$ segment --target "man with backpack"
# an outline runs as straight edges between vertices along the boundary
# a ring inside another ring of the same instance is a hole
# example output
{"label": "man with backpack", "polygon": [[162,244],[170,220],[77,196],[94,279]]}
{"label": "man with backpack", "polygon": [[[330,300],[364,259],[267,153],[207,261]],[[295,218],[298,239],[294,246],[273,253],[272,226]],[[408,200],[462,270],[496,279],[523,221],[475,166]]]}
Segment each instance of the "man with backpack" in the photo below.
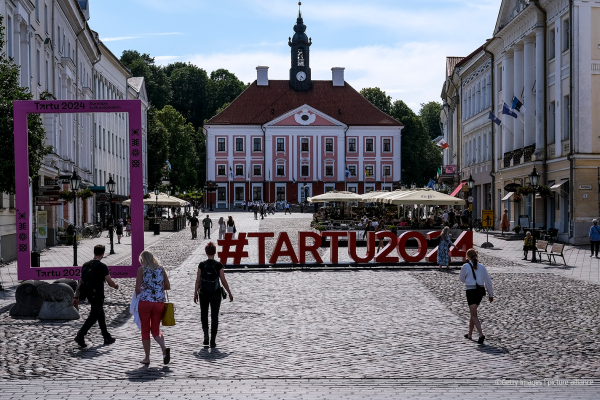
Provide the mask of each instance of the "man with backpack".
{"label": "man with backpack", "polygon": [[233,297],[225,277],[223,265],[214,259],[216,252],[216,247],[213,242],[209,242],[205,248],[208,259],[200,263],[198,267],[196,283],[195,282],[194,303],[200,301],[201,311],[201,322],[204,335],[203,345],[209,345],[208,327],[208,310],[210,305],[211,313],[211,325],[210,348],[216,347],[216,338],[218,327],[218,321],[221,299],[225,299],[227,295],[225,291],[229,294],[230,301],[233,302]]}
{"label": "man with backpack", "polygon": [[74,340],[82,348],[88,347],[85,341],[85,336],[93,325],[97,322],[104,338],[104,345],[110,345],[116,341],[109,333],[107,329],[103,307],[104,299],[104,282],[108,282],[108,285],[118,290],[119,285],[112,280],[107,265],[101,262],[105,252],[105,245],[96,245],[94,248],[94,256],[93,260],[87,262],[82,266],[81,277],[76,289],[73,304],[77,308],[79,304],[79,301],[87,298],[91,306],[89,315]]}

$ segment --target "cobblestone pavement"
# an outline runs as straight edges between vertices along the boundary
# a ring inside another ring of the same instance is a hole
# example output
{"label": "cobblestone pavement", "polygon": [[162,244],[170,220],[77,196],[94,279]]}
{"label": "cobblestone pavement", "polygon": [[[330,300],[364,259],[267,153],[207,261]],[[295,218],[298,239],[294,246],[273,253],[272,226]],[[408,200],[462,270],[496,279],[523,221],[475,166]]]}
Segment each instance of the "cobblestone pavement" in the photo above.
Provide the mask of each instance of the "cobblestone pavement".
{"label": "cobblestone pavement", "polygon": [[[234,303],[222,303],[217,349],[203,348],[198,306],[192,302],[197,263],[204,259],[205,240],[190,241],[189,230],[166,236],[146,248],[156,253],[168,270],[173,286],[169,299],[176,305],[176,326],[163,328],[167,343],[172,349],[172,362],[167,368],[160,363],[159,347],[153,343],[150,367],[137,363],[143,356],[140,334],[128,312],[134,281],[121,279],[119,292],[107,288],[109,329],[118,341],[113,345],[104,347],[97,327],[91,328],[87,349],[79,349],[72,340],[82,321],[56,322],[10,319],[6,307],[0,310],[0,388],[5,398],[22,397],[25,383],[28,397],[61,397],[66,387],[76,397],[88,397],[92,393],[100,398],[184,397],[210,394],[210,398],[405,398],[457,397],[466,398],[535,398],[555,396],[589,398],[598,393],[598,386],[540,387],[495,385],[495,379],[600,378],[598,323],[599,286],[547,272],[494,252],[482,253],[482,261],[490,266],[497,296],[493,304],[482,306],[482,319],[489,339],[483,347],[462,338],[466,330],[464,293],[455,272],[367,271],[321,272],[309,271],[227,273],[235,299]],[[251,213],[233,213],[239,232],[287,231],[294,244],[297,230],[306,230],[310,215],[274,216],[256,222]],[[75,383],[73,379],[103,380],[101,385]],[[217,239],[216,222],[221,214],[213,213],[213,240]],[[256,259],[256,245],[247,246],[251,258]],[[89,307],[83,305],[82,316],[86,317]]]}

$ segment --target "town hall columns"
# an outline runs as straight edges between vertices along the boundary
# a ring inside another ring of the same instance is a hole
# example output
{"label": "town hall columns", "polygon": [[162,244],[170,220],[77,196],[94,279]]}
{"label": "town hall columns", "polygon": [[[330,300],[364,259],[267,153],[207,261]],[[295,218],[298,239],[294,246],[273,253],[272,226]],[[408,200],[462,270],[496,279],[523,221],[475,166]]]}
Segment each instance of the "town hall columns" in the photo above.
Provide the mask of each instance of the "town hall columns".
{"label": "town hall columns", "polygon": [[[513,96],[518,98],[522,98],[524,79],[524,54],[523,52],[524,48],[522,43],[517,43],[513,46],[514,54],[514,80],[513,89],[514,87]],[[523,147],[524,140],[523,139],[523,128],[524,130],[523,122],[518,118],[513,121],[514,125],[513,134],[513,150],[520,149]],[[509,107],[512,103],[512,96],[509,103],[508,101]]]}
{"label": "town hall columns", "polygon": [[528,36],[524,38],[524,97],[522,100],[526,108],[524,115],[524,146],[528,146],[535,143],[536,130],[534,112],[534,106],[536,99],[534,90],[536,71],[535,42],[535,38]]}
{"label": "town hall columns", "polygon": [[[512,100],[513,93],[514,57],[512,50],[506,52],[502,61],[502,89],[503,101],[510,107]],[[514,127],[513,118],[508,118],[502,117],[503,125],[503,141],[502,152],[503,154],[513,150],[513,137]]]}
{"label": "town hall columns", "polygon": [[544,155],[545,115],[545,82],[544,70],[545,58],[544,31],[542,27],[537,27],[535,30],[535,38],[536,42],[535,51],[535,65],[536,63],[535,79],[536,103],[535,101],[536,129],[535,136],[536,150],[535,154],[537,160],[542,159]]}

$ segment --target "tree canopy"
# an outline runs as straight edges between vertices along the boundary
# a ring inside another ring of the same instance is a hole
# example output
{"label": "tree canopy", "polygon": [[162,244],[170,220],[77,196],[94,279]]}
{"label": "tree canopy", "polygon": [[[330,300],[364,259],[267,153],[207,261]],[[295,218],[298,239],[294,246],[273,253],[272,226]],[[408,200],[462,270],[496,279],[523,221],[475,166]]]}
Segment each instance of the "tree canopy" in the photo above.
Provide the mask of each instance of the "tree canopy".
{"label": "tree canopy", "polygon": [[[425,186],[430,179],[435,177],[443,161],[443,157],[437,146],[432,141],[429,135],[422,116],[416,114],[401,99],[392,103],[392,98],[379,88],[365,88],[360,92],[364,97],[381,110],[405,125],[401,133],[401,156],[402,182],[409,184],[415,183],[419,186]],[[425,110],[427,115],[432,114],[432,105]]]}
{"label": "tree canopy", "polygon": [[[13,100],[32,100],[33,96],[28,89],[19,85],[19,66],[5,56],[4,45],[4,29],[2,23],[2,15],[0,15],[0,148],[5,148],[5,156],[0,159],[0,192],[15,194],[15,188],[14,130],[13,107]],[[52,146],[45,146],[46,135],[42,120],[39,114],[28,114],[28,138],[29,172],[30,178],[35,178],[42,164],[44,157],[52,152]]]}
{"label": "tree canopy", "polygon": [[422,122],[423,120],[424,127],[427,133],[432,140],[442,135],[440,123],[440,116],[442,108],[442,104],[434,101],[429,102],[421,104],[421,108],[419,112]]}

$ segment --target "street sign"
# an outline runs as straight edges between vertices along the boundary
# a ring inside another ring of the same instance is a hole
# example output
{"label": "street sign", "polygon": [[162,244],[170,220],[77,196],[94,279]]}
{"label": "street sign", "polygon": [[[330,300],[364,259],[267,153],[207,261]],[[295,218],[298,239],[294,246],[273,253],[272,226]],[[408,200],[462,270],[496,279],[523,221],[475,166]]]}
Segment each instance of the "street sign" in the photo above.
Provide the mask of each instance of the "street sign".
{"label": "street sign", "polygon": [[90,186],[89,188],[92,192],[97,193],[105,193],[106,191],[106,190],[105,186]]}
{"label": "street sign", "polygon": [[56,185],[43,185],[45,186],[40,186],[39,190],[42,191],[60,191],[62,188],[60,186]]}
{"label": "street sign", "polygon": [[58,201],[60,200],[58,196],[37,196],[36,199],[37,202]]}
{"label": "street sign", "polygon": [[473,210],[473,204],[469,204],[469,212],[472,212]]}
{"label": "street sign", "polygon": [[36,206],[55,206],[53,205],[61,206],[65,204],[64,202],[58,201],[47,201],[37,202],[36,200]]}
{"label": "street sign", "polygon": [[482,226],[485,227],[492,227],[493,225],[493,210],[482,210]]}
{"label": "street sign", "polygon": [[49,186],[54,186],[58,184],[58,181],[55,179],[44,178],[44,185]]}
{"label": "street sign", "polygon": [[507,192],[516,192],[517,190],[520,186],[518,183],[510,183],[504,186],[504,190]]}
{"label": "street sign", "polygon": [[468,202],[471,203],[475,202],[474,201],[474,197],[473,196],[469,196],[468,198]]}
{"label": "street sign", "polygon": [[107,202],[109,199],[107,195],[105,194],[99,194],[96,199],[98,203],[99,202]]}

